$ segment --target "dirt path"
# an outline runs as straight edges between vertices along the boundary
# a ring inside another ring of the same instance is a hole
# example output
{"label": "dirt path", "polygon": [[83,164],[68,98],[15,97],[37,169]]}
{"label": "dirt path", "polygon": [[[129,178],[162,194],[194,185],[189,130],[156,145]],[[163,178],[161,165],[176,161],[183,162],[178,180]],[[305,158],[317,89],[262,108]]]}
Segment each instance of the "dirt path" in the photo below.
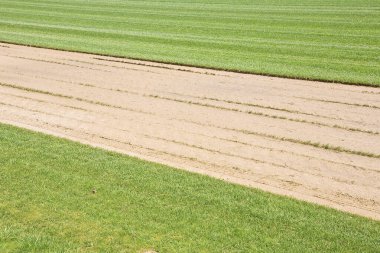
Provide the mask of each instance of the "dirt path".
{"label": "dirt path", "polygon": [[0,44],[0,121],[17,125],[117,151],[215,177],[351,212],[380,220],[380,89],[275,78],[160,64],[84,54],[73,53],[4,44]]}

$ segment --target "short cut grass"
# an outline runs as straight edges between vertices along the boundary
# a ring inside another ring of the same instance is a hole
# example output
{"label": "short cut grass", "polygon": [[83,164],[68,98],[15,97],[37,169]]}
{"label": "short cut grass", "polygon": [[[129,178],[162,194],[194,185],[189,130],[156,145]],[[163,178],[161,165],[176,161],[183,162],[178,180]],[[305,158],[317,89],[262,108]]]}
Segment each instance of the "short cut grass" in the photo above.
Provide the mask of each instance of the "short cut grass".
{"label": "short cut grass", "polygon": [[169,0],[124,1],[116,0],[0,0],[0,41],[68,50],[94,53],[204,67],[276,76],[376,86],[380,86],[380,1],[372,0],[264,0],[218,0],[199,0],[195,1]]}
{"label": "short cut grass", "polygon": [[0,252],[144,252],[150,250],[163,252],[378,252],[380,245],[380,222],[303,202],[228,183],[115,153],[93,148],[69,141],[1,124],[0,126]]}

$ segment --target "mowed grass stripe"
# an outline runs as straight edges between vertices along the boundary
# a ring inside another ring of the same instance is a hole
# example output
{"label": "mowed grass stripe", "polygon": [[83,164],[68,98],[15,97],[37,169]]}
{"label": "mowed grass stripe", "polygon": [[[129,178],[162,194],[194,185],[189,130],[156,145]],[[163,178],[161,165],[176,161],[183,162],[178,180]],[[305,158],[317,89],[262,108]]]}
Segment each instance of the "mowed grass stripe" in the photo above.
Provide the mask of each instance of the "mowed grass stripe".
{"label": "mowed grass stripe", "polygon": [[[104,22],[102,22],[99,24],[104,24]],[[111,23],[112,23],[112,21],[108,21]],[[64,19],[63,21],[65,21]],[[24,16],[23,15],[23,17],[24,17]],[[109,22],[107,22],[107,23],[108,23]]]}
{"label": "mowed grass stripe", "polygon": [[[239,16],[230,16],[225,13],[219,13],[213,17],[211,13],[205,13],[206,17],[198,13],[193,15],[189,15],[185,12],[177,11],[174,13],[151,11],[145,9],[137,10],[132,10],[129,8],[125,10],[120,9],[120,7],[114,10],[97,9],[79,9],[75,7],[68,7],[66,6],[62,7],[55,7],[55,10],[51,10],[51,7],[40,7],[32,9],[38,13],[38,11],[50,11],[53,13],[64,13],[68,11],[86,16],[100,15],[106,17],[120,17],[127,20],[131,19],[133,17],[156,19],[156,22],[160,22],[167,19],[186,21],[190,21],[190,24],[194,22],[194,17],[197,17],[197,22],[202,21],[206,22],[205,24],[209,25],[213,23],[227,25],[223,20],[229,21],[232,19],[236,22],[228,25],[234,25],[237,27],[246,26],[250,26],[253,24],[246,21],[260,21],[262,25],[269,23],[266,25],[275,24],[280,27],[283,27],[283,22],[279,23],[275,21],[285,21],[279,18],[278,13],[268,14],[257,13],[258,15],[243,17],[239,14]],[[311,27],[307,27],[304,23],[312,22],[314,17],[306,16],[302,19],[290,22],[295,26],[293,28],[310,28],[313,30],[320,28],[324,30],[329,29],[333,32],[331,34],[337,34],[347,35],[340,30],[336,32],[336,25],[332,22],[330,25],[329,18],[331,17],[321,17],[317,20],[314,20],[315,24]],[[347,23],[340,22],[340,24],[344,24],[350,27],[350,24],[354,24],[356,28],[364,28],[369,29],[379,35],[377,28],[380,22],[372,23],[369,21],[364,23],[362,19],[360,23],[354,21],[353,23],[351,18]],[[17,10],[25,9],[30,11],[31,7],[24,4],[12,9]],[[358,32],[360,36],[364,36],[361,30],[354,30],[351,32]],[[318,28],[318,22],[320,21],[327,23]],[[292,13],[285,13],[284,15],[288,18]],[[239,22],[236,23],[238,19],[244,19]],[[299,25],[299,21],[302,21],[302,25]],[[249,27],[243,27],[242,31]],[[263,20],[267,20],[269,22],[262,22]],[[365,20],[364,15],[362,15]]]}
{"label": "mowed grass stripe", "polygon": [[[57,8],[53,11],[63,13],[68,11],[91,15],[103,15],[106,17],[111,15],[114,16],[118,13],[122,17],[126,18],[130,18],[134,16],[147,17],[154,15],[159,18],[166,19],[176,19],[180,18],[183,20],[187,17],[192,18],[188,21],[195,21],[191,19],[197,16],[187,14],[188,12],[183,13],[177,9],[175,13],[159,12],[155,11],[151,12],[146,10],[134,10],[128,9],[124,11],[119,8],[113,11],[107,10],[102,9],[98,11],[89,9],[81,9],[79,12],[78,9],[74,7],[70,8],[66,7]],[[223,24],[227,22],[232,18],[236,21],[238,18],[242,19],[242,16],[231,16],[225,15],[221,16],[220,13],[214,17],[209,13],[204,13],[208,16],[200,16],[198,13],[198,20],[196,21],[203,20],[209,23]],[[263,21],[267,15],[260,14],[249,17],[247,17],[247,21],[255,21],[259,20]],[[275,21],[283,21],[282,19],[278,20],[279,16],[274,14],[273,14],[266,18],[269,24],[272,23],[272,19],[275,18],[274,22]],[[244,24],[249,24],[246,22],[240,22],[235,25],[241,25],[240,29],[245,29]],[[363,24],[366,28],[377,25],[378,23],[374,24],[368,23]],[[300,21],[309,22],[311,17],[307,16]],[[43,9],[48,11],[50,7],[41,7],[36,10],[39,11]],[[337,30],[333,23],[329,25],[333,30]],[[355,22],[357,23],[353,23],[355,27],[362,24]],[[343,24],[350,25],[351,21]],[[315,29],[319,26],[314,26],[311,28]],[[287,13],[286,16],[290,16],[290,13]],[[327,22],[329,21],[324,19],[323,22]],[[128,17],[125,17],[125,14],[128,14]],[[300,20],[296,20],[291,23],[293,23]],[[217,17],[219,19],[214,20]]]}
{"label": "mowed grass stripe", "polygon": [[[239,44],[241,48],[260,49],[263,51],[269,51],[273,45],[277,44],[278,48],[283,50],[314,46],[317,44],[305,42],[293,43],[289,41],[285,41],[278,43],[272,39],[252,39],[249,41],[237,38],[231,39],[220,39],[218,42],[206,37],[176,33],[152,32],[147,32],[139,30],[122,31],[111,29],[86,27],[78,26],[78,22],[74,25],[66,26],[68,25],[63,26],[58,23],[49,24],[45,24],[30,22],[18,22],[10,21],[3,19],[0,23],[2,25],[7,29],[5,26],[9,26],[9,28],[14,29],[14,26],[21,27],[28,27],[32,29],[42,28],[42,31],[47,28],[52,28],[56,30],[55,32],[58,33],[60,29],[70,33],[81,32],[96,33],[102,36],[107,35],[115,37],[131,36],[149,38],[158,40],[164,37],[168,40],[185,43],[189,42],[218,45],[229,47]],[[322,47],[319,51],[321,54],[324,50],[326,57],[331,47],[336,47],[340,57],[344,57],[347,53],[353,49],[360,49],[356,46],[347,46],[341,47],[334,45],[323,45],[328,48],[324,49]],[[332,62],[340,62],[343,60],[351,64],[372,66],[369,64],[379,64],[375,57],[372,59],[368,59],[368,64],[362,63],[363,56],[359,55],[352,59],[347,58],[340,60],[332,60]],[[308,60],[315,59],[315,55],[305,55],[301,56],[297,55],[287,55],[278,50],[278,54],[288,58],[295,57]],[[362,48],[360,47],[361,50],[369,50],[374,52],[380,49],[376,47],[368,47]],[[257,55],[263,54],[265,52],[258,52]],[[253,46],[252,43],[256,43]]]}
{"label": "mowed grass stripe", "polygon": [[[205,45],[209,47],[202,49],[206,51],[216,51],[210,47],[216,44],[209,41],[202,41],[194,39],[169,38],[163,34],[154,33],[150,34],[146,32],[134,32],[124,33],[112,32],[112,30],[102,30],[89,28],[53,26],[50,26],[51,30],[46,31],[45,27],[49,27],[50,25],[26,24],[19,24],[15,27],[11,24],[6,25],[0,32],[21,30],[18,34],[23,35],[29,34],[33,37],[39,38],[42,35],[51,34],[52,39],[56,36],[63,35],[61,30],[67,33],[71,33],[70,39],[65,40],[73,40],[74,36],[78,35],[76,40],[81,40],[85,43],[89,43],[87,39],[83,38],[83,34],[87,34],[91,36],[96,36],[100,39],[109,40],[106,42],[117,45],[121,42],[116,40],[129,39],[141,40],[141,44],[147,45],[151,44],[159,49],[159,44],[163,45],[163,49],[168,49],[165,45],[170,41],[175,41],[178,43],[172,46],[181,50],[178,54],[182,54],[184,50],[191,51],[197,51],[197,47],[188,47],[190,42],[194,40],[193,44]],[[237,49],[231,48],[231,43],[230,45],[225,45],[230,48],[225,50],[219,49],[220,53],[228,54],[227,53],[248,59],[253,55],[256,57],[266,57],[261,65],[262,66],[272,58],[274,62],[271,64],[281,64],[280,60],[294,62],[296,59],[298,65],[304,65],[304,61],[312,63],[319,59],[316,57],[302,55],[302,56],[282,54],[280,53],[276,56],[267,56],[265,52],[251,53],[251,56],[246,55]],[[357,67],[362,67],[368,74],[375,73],[366,67],[377,67],[375,58],[373,61],[369,60],[368,64],[364,66],[357,61],[351,64]],[[256,48],[268,51],[272,49],[265,45],[262,46],[256,45]],[[29,28],[27,33],[22,30],[24,29],[17,29],[21,26]],[[137,45],[136,49],[145,51],[141,45]],[[325,63],[336,62],[336,60],[331,60],[325,59]],[[349,62],[346,61],[346,65],[350,65]],[[41,34],[37,36],[36,32],[41,33]],[[364,56],[358,55],[361,59]],[[237,59],[230,59],[231,62]],[[104,38],[106,34],[109,38]],[[322,67],[324,68],[328,67],[327,65]],[[165,51],[164,55],[169,51]],[[4,25],[5,22],[0,22]],[[329,54],[326,51],[326,56]],[[124,47],[130,46],[129,44]],[[343,55],[346,52],[342,52]]]}
{"label": "mowed grass stripe", "polygon": [[[133,2],[109,1],[65,1],[1,1],[0,6],[5,8],[1,11],[0,40],[68,50],[81,51],[157,61],[271,75],[372,85],[380,85],[380,70],[378,61],[380,44],[380,32],[379,4],[369,1],[358,3],[352,0],[329,3],[305,1],[302,5],[291,0],[283,1],[280,5],[274,1],[269,1],[265,4],[254,1],[250,3],[239,1],[229,4],[225,2],[207,0],[196,3],[185,3],[181,1],[137,1]],[[27,38],[21,35],[8,34],[16,31],[20,33],[35,34],[35,38],[28,43]],[[85,45],[72,44],[72,38],[90,42]],[[52,35],[50,39],[39,36],[42,34]],[[333,23],[337,18],[339,23]],[[62,41],[56,43],[56,38]]]}
{"label": "mowed grass stripe", "polygon": [[[347,1],[345,4],[350,3],[350,5],[343,5],[338,3],[334,6],[334,2],[326,3],[326,1],[306,1],[302,4],[291,4],[292,1],[288,1],[287,5],[278,5],[278,1],[268,1],[265,3],[260,2],[253,5],[249,3],[239,3],[237,6],[235,3],[231,3],[227,1],[194,1],[190,2],[180,1],[166,1],[164,5],[161,3],[165,1],[112,1],[105,2],[102,0],[98,1],[91,1],[91,4],[86,5],[85,7],[96,8],[109,8],[126,7],[131,8],[135,7],[144,8],[148,6],[154,6],[156,10],[159,9],[166,9],[171,8],[175,9],[180,7],[192,10],[201,10],[205,11],[209,10],[222,11],[226,11],[226,7],[234,7],[234,10],[244,12],[248,12],[252,10],[258,10],[278,11],[289,10],[297,13],[299,10],[303,11],[305,7],[309,7],[308,14],[310,11],[325,12],[338,11],[336,12],[356,11],[356,10],[372,12],[374,10],[380,11],[380,7],[369,7],[369,4],[373,3],[373,1],[362,1],[359,3],[351,1]],[[21,0],[17,3],[25,4],[55,6],[62,6],[62,5],[74,7],[82,6],[84,1],[67,1],[63,5],[61,1],[55,1]],[[9,0],[4,0],[4,2],[13,2]]]}
{"label": "mowed grass stripe", "polygon": [[376,252],[379,246],[380,222],[367,219],[314,205],[227,183],[204,176],[193,174],[133,158],[93,148],[68,141],[0,124],[0,165],[2,172],[0,178],[0,249],[24,252],[89,251],[117,252],[121,251],[138,252],[153,250],[160,252],[323,252]]}
{"label": "mowed grass stripe", "polygon": [[[140,19],[129,19],[128,21],[112,18],[98,18],[98,16],[93,16],[85,17],[81,14],[72,14],[71,18],[65,15],[52,12],[45,12],[42,14],[30,14],[30,10],[11,12],[8,10],[4,9],[0,11],[3,17],[2,20],[4,24],[12,24],[16,25],[21,24],[38,24],[41,26],[50,25],[59,26],[63,23],[67,24],[62,27],[69,27],[86,29],[87,22],[92,21],[97,23],[91,27],[88,27],[89,31],[94,30],[100,30],[107,29],[121,34],[121,30],[109,29],[109,28],[116,24],[138,25],[148,29],[154,19],[148,16],[144,22]],[[212,41],[213,43],[228,42],[236,44],[248,45],[253,42],[256,43],[275,44],[297,46],[310,46],[331,47],[335,47],[335,51],[345,51],[354,49],[371,50],[380,50],[379,46],[352,44],[354,35],[338,35],[345,37],[350,37],[350,45],[345,45],[334,42],[327,44],[319,45],[316,41],[311,41],[309,37],[296,42],[289,40],[284,40],[280,42],[275,38],[268,36],[264,38],[260,37],[248,37],[242,32],[241,36],[223,36],[217,41],[201,34],[196,34],[189,32],[183,32],[178,29],[174,29],[170,27],[175,25],[176,21],[166,20],[167,21],[154,24],[162,30],[158,33],[150,32],[147,34],[159,34],[162,36],[176,37],[190,39],[196,39],[206,41]],[[294,35],[325,36],[339,36],[335,34],[326,34],[306,33],[307,32],[293,32]],[[220,27],[212,26],[211,28],[215,30],[234,30],[238,27]],[[188,27],[192,29],[195,28],[205,30],[204,25],[197,25],[189,23]],[[269,29],[284,35],[290,35],[280,30],[272,28]],[[15,16],[19,15],[23,13],[22,18],[18,18],[18,22],[14,22]],[[253,29],[258,33],[265,33],[265,29]],[[130,29],[128,31],[143,32],[146,30],[136,29]],[[35,17],[40,18],[35,23]],[[72,18],[73,16],[77,17],[75,21]]]}
{"label": "mowed grass stripe", "polygon": [[[121,36],[120,33],[113,33],[112,31],[104,30],[102,31],[89,28],[75,28],[55,26],[49,26],[55,28],[55,33],[45,33],[43,28],[48,26],[44,25],[28,24],[23,24],[22,26],[27,27],[33,32],[32,34],[30,30],[29,33],[21,31],[17,32],[16,29],[8,29],[13,31],[7,32],[7,29],[4,29],[0,32],[6,34],[22,35],[27,36],[38,38],[42,35],[46,37],[50,37],[53,39],[59,31],[70,32],[74,35],[79,35],[79,36],[71,41],[80,41],[87,42],[80,36],[84,33],[98,34],[101,38],[104,34],[108,34],[113,39],[127,39],[131,37],[137,38],[142,37],[146,38],[145,44],[147,45],[152,44],[152,42],[148,40],[155,40],[153,43],[158,43],[158,39],[163,38],[159,34],[155,33],[150,34],[142,32],[135,32],[123,33]],[[280,56],[280,55],[276,57],[267,57],[270,59],[281,60],[291,60],[297,57],[298,61],[299,60],[309,61],[316,58],[308,57],[301,57],[293,56],[286,55]],[[165,44],[169,40],[174,40],[178,42],[185,42],[192,41],[192,39],[178,38],[173,37],[169,39],[162,39],[160,44]],[[197,48],[186,48],[187,43],[186,45],[177,44],[175,47],[179,48],[184,47],[183,50],[193,51]],[[193,39],[194,43],[200,43],[212,45],[212,41],[202,41]],[[255,53],[254,56],[264,56],[264,53]],[[37,36],[35,34],[38,30],[41,34]],[[113,44],[118,45],[119,43],[113,40]],[[351,62],[353,64],[359,65],[361,63]],[[367,65],[370,66],[377,66],[375,62],[375,65]],[[247,56],[241,55],[242,58]],[[265,48],[265,45],[262,47]],[[91,31],[87,30],[90,29]]]}
{"label": "mowed grass stripe", "polygon": [[[117,16],[113,15],[112,18],[103,15],[85,14],[82,12],[74,13],[73,11],[71,17],[75,17],[78,21],[83,20],[99,21],[104,23],[106,21],[109,26],[113,23],[124,24],[140,24],[145,25],[150,24],[157,18],[148,15],[143,19],[135,17],[129,17],[126,19],[121,16]],[[30,14],[30,9],[8,8],[2,8],[0,11],[4,18],[11,15],[16,15],[23,14],[23,18],[28,17],[39,17],[39,21],[43,21],[43,19],[51,18],[56,21],[62,21],[72,20],[66,15],[59,11],[50,10],[42,11],[39,9]],[[208,27],[203,26],[207,20],[202,22],[201,20],[190,22],[191,21],[180,20],[189,28],[198,28],[208,29],[210,28],[218,30],[236,30],[240,26],[235,24],[222,25],[207,23]],[[340,34],[335,32],[327,33],[317,33],[314,28],[312,33],[311,31],[304,32],[285,32],[277,28],[271,32],[275,32],[293,34],[323,35],[345,37],[363,37],[363,34],[354,35],[356,34]],[[266,20],[271,21],[268,25],[274,22],[272,21],[310,22],[320,23],[318,22],[335,23],[331,20],[310,21],[309,19],[280,19],[275,17],[271,17]],[[154,25],[165,26],[176,26],[178,21],[172,18],[161,19]],[[247,26],[243,31],[253,31],[257,32],[266,30],[262,29],[254,29]],[[370,38],[379,38],[380,35],[373,34],[364,36]],[[254,38],[249,37],[244,38],[240,38],[240,40],[249,41]],[[262,17],[257,17],[254,21],[258,20],[262,21],[266,19]],[[228,34],[222,34],[223,37],[234,38]],[[337,44],[340,46],[345,46],[342,44]],[[367,46],[363,46],[362,48],[367,48]],[[188,33],[184,30],[184,34]],[[342,22],[335,22],[338,24]]]}
{"label": "mowed grass stripe", "polygon": [[[238,5],[233,5],[234,11],[241,14],[237,19],[246,19],[244,18],[255,19],[259,15],[266,17],[271,14],[278,14],[275,16],[294,20],[294,17],[285,16],[283,12],[295,12],[300,13],[299,17],[313,17],[318,18],[320,13],[324,13],[325,16],[323,20],[321,19],[315,20],[321,22],[336,21],[342,23],[351,23],[364,12],[357,8],[353,10],[346,10],[350,12],[355,11],[353,14],[353,19],[348,20],[344,18],[344,15],[340,16],[341,7],[332,13],[335,15],[332,15],[323,10],[317,13],[313,13],[310,8],[304,12],[301,10],[290,6],[288,9],[279,9],[273,6],[268,6],[265,8],[259,8],[253,9],[245,8],[241,11],[236,8]],[[83,6],[81,3],[80,6],[75,6],[67,4],[60,5],[58,4],[53,4],[57,9],[68,8],[75,10],[79,7],[83,7],[83,11],[88,11],[88,10],[105,12],[103,11],[111,11],[115,13],[128,12],[137,12],[144,13],[143,11],[148,6],[124,6],[121,4],[117,4],[114,8],[108,5],[97,7],[92,0],[91,5]],[[199,5],[191,5],[191,7],[182,7],[179,11],[177,5],[175,9],[183,16],[193,17],[198,15],[190,12],[193,11],[215,15],[212,17],[221,17],[230,18],[234,17],[226,8],[222,9],[213,8],[216,6],[215,4],[211,10]],[[53,6],[49,5],[45,5],[39,2],[34,4],[29,1],[24,3],[9,1],[2,1],[3,3],[7,3],[7,6],[17,6],[17,8],[26,7],[39,7],[36,9],[49,8]],[[175,14],[166,12],[171,8],[168,4],[163,5],[161,3],[160,6],[156,6],[154,9],[148,10],[148,13],[159,14],[164,14],[167,16],[175,16]],[[364,18],[365,21],[376,21],[375,15],[366,15]],[[254,16],[250,15],[250,11],[257,11],[257,10],[261,12]],[[369,8],[365,11],[372,12],[380,11],[373,8]],[[153,5],[148,1],[149,6]],[[329,6],[325,8],[331,9]],[[199,6],[196,8],[193,6]],[[313,23],[313,20],[309,21]]]}
{"label": "mowed grass stripe", "polygon": [[[267,21],[272,21],[269,17],[275,18],[275,20],[280,21],[296,21],[303,20],[309,23],[320,23],[318,22],[327,23],[333,25],[334,23],[350,25],[351,24],[356,24],[356,22],[349,20],[346,21],[340,18],[335,17],[340,13],[334,13],[333,12],[334,16],[328,16],[323,19],[319,20],[305,20],[307,19],[319,16],[302,15],[296,19],[288,17],[289,13],[282,14],[278,15],[278,13],[265,13],[265,12],[255,16],[247,15],[243,13],[239,13],[240,16],[228,15],[228,13],[224,13],[212,11],[202,10],[198,9],[197,12],[201,12],[201,14],[208,14],[208,16],[201,18],[213,19],[211,18],[232,19],[240,21],[256,20],[263,19]],[[199,14],[189,14],[189,10],[183,11],[179,11],[176,14],[172,13],[167,13],[167,10],[160,11],[156,9],[157,10],[151,11],[146,11],[142,8],[137,8],[133,9],[129,8],[125,11],[121,10],[119,6],[118,8],[113,9],[105,8],[83,8],[81,11],[85,13],[111,14],[124,14],[126,13],[138,15],[159,15],[169,17],[178,17],[179,14],[182,18],[186,17],[188,18],[199,17]],[[33,9],[37,10],[48,10],[50,7],[42,5],[31,5],[26,3],[16,8],[22,8],[39,7]],[[53,6],[58,10],[68,10],[68,9],[76,11],[78,8],[65,5],[66,6]],[[370,22],[373,21],[370,17],[368,25],[375,25],[379,22]],[[14,6],[13,4],[8,6]]]}
{"label": "mowed grass stripe", "polygon": [[[155,16],[162,18],[156,21],[159,22],[170,20],[176,21],[180,20],[190,25],[198,23],[213,25],[212,27],[225,27],[221,25],[234,28],[243,25],[248,25],[246,21],[261,22],[266,25],[279,25],[278,21],[284,22],[285,21],[295,25],[300,21],[313,24],[313,30],[319,26],[316,25],[327,26],[323,23],[329,23],[332,31],[334,29],[335,21],[328,18],[327,17],[320,20],[310,20],[310,17],[296,18],[282,17],[274,14],[269,16],[261,14],[250,17],[237,23],[222,24],[219,19],[232,19],[233,17],[224,16],[210,17],[209,15],[200,17],[196,20],[193,20],[193,16],[178,13],[177,15],[168,15],[164,13],[141,11],[136,11],[128,10],[128,12],[118,11],[107,11],[103,10],[97,12],[89,10],[87,11],[83,10],[79,10],[76,8],[65,8],[62,10],[59,9],[51,10],[47,8],[32,8],[34,13],[28,13],[31,15],[53,14],[57,15],[62,14],[66,11],[71,11],[75,14],[80,14],[78,18],[87,17],[102,17],[111,19],[118,18],[124,21],[131,20],[135,18],[140,18],[139,22],[146,22],[157,17]],[[20,7],[5,6],[2,9],[3,12],[18,12],[31,9],[26,6]],[[372,27],[375,28],[379,23],[373,23],[370,20],[366,25],[367,29]],[[351,21],[349,22],[336,22],[336,24],[343,24],[348,26],[351,24],[359,25]],[[308,29],[308,27],[302,26],[298,28]],[[142,20],[141,17],[147,18],[149,20]],[[125,17],[126,13],[130,16]],[[371,37],[374,35],[365,35]],[[235,22],[238,18],[234,18]],[[340,30],[336,32],[342,33]],[[350,36],[350,34],[346,34],[346,36]],[[215,18],[219,18],[216,21]]]}
{"label": "mowed grass stripe", "polygon": [[[261,15],[266,15],[273,14],[282,15],[292,13],[298,13],[302,16],[315,17],[319,17],[322,13],[325,18],[342,19],[347,14],[351,14],[353,19],[345,21],[349,23],[356,18],[361,18],[361,15],[366,14],[364,18],[366,21],[374,18],[379,9],[372,7],[364,9],[357,8],[353,9],[348,9],[341,6],[335,9],[328,6],[321,9],[314,9],[309,6],[302,6],[300,9],[290,5],[289,8],[280,8],[268,5],[263,8],[248,8],[247,6],[240,10],[236,7],[243,6],[240,4],[233,4],[229,6],[225,6],[220,8],[214,8],[219,5],[208,5],[212,7],[207,9],[207,6],[198,4],[186,5],[186,6],[180,3],[171,6],[168,2],[154,6],[154,9],[146,10],[151,14],[164,14],[168,16],[175,16],[175,14],[167,11],[175,11],[182,15],[182,16],[193,17],[199,16],[199,14],[211,14],[214,18],[219,17],[241,19],[252,18],[251,11],[259,11]],[[152,1],[142,2],[140,3],[148,3],[148,5],[127,5],[120,3],[115,4],[97,5],[91,0],[91,4],[83,5],[83,2],[75,5],[67,3],[59,4],[60,3],[44,4],[40,2],[36,3],[31,3],[30,1],[24,2],[2,1],[12,6],[22,6],[44,8],[49,8],[53,7],[59,9],[67,8],[74,9],[80,8],[84,11],[88,11],[101,12],[105,11],[117,13],[136,11],[142,12],[148,8],[153,6]],[[228,10],[232,8],[239,15],[237,18]],[[256,2],[251,6],[257,6]]]}

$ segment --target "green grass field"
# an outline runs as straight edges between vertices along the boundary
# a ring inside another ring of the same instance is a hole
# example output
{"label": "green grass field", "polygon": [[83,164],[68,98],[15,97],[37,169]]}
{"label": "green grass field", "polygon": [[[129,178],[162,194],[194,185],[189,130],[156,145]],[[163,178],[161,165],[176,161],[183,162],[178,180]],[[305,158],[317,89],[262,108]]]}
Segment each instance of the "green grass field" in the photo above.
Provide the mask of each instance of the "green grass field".
{"label": "green grass field", "polygon": [[181,0],[159,1],[83,0],[0,0],[0,41],[126,57],[262,74],[306,79],[334,81],[357,84],[380,86],[380,0],[237,0],[233,1],[221,0],[185,1]]}
{"label": "green grass field", "polygon": [[204,176],[189,173],[179,170],[64,140],[0,124],[0,252],[143,252],[150,249],[162,252],[378,252],[380,245],[380,223],[375,221],[310,204],[231,184]]}

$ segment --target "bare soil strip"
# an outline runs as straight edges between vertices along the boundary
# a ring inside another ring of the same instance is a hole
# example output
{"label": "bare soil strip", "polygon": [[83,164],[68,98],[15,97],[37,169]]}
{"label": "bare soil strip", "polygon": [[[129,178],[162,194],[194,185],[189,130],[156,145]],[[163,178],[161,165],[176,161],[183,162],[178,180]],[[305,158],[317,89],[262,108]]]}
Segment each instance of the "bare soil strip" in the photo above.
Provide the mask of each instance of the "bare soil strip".
{"label": "bare soil strip", "polygon": [[267,77],[193,68],[91,55],[19,46],[0,43],[0,121],[59,136],[203,174],[320,204],[380,220],[380,89]]}

